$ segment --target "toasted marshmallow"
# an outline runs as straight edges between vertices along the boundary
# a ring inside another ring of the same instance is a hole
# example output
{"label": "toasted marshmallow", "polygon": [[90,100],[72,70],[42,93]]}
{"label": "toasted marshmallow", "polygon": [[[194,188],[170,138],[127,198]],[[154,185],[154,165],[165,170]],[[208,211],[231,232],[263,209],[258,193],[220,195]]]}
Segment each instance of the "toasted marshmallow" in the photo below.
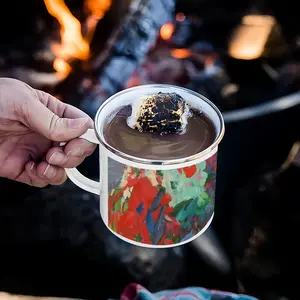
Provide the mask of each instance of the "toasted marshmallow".
{"label": "toasted marshmallow", "polygon": [[180,133],[184,132],[191,114],[189,105],[186,102],[181,96],[175,93],[160,93],[146,96],[135,102],[132,106],[132,111],[131,115],[127,120],[128,126],[141,132],[156,132],[162,134],[175,132]]}

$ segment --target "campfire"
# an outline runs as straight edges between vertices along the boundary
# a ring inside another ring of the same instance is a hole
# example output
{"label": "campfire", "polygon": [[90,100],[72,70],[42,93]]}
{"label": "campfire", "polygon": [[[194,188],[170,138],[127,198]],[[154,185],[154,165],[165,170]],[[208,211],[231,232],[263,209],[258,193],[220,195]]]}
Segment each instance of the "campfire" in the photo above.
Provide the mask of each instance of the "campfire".
{"label": "campfire", "polygon": [[[49,91],[64,101],[77,105],[92,115],[97,107],[110,95],[124,88],[149,83],[163,83],[183,86],[199,92],[206,96],[223,110],[230,110],[266,101],[293,91],[299,87],[298,81],[294,74],[295,64],[278,64],[277,58],[283,56],[287,48],[276,20],[272,15],[257,14],[241,15],[240,22],[229,28],[222,44],[218,36],[207,29],[203,17],[197,13],[178,11],[173,0],[146,0],[124,1],[100,0],[85,0],[75,7],[74,3],[61,0],[44,0],[43,8],[47,17],[38,16],[41,20],[44,40],[40,42],[41,46],[32,53],[33,65],[17,64],[15,58],[2,58],[11,62],[0,68],[0,75],[18,78],[36,87]],[[257,88],[261,88],[263,92],[257,93]],[[208,30],[209,34],[202,34]],[[287,71],[291,76],[286,76]]]}

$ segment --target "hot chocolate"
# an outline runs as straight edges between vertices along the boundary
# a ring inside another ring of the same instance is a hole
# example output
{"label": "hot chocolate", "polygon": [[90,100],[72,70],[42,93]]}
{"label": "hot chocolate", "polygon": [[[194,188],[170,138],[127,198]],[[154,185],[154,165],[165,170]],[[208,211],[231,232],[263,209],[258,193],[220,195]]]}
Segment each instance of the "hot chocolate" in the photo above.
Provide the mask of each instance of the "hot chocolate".
{"label": "hot chocolate", "polygon": [[212,122],[205,114],[198,111],[192,110],[185,129],[184,133],[170,133],[162,135],[156,132],[143,132],[130,128],[127,124],[127,118],[132,114],[132,109],[130,105],[121,108],[110,117],[105,126],[103,131],[105,140],[114,148],[125,153],[136,157],[156,160],[165,159],[173,159],[182,158],[196,154],[204,150],[211,145],[212,145],[216,137],[216,131]]}

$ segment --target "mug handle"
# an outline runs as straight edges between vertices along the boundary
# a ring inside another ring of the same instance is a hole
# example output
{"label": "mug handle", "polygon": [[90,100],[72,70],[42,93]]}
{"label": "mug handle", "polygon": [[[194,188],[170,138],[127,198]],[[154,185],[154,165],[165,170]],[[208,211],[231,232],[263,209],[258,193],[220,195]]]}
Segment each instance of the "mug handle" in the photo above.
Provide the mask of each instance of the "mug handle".
{"label": "mug handle", "polygon": [[[90,179],[85,176],[79,172],[77,168],[65,168],[66,173],[69,179],[76,185],[82,189],[100,196],[100,191],[101,183]],[[79,138],[84,139],[90,142],[95,144],[99,144],[99,142],[95,134],[94,129],[88,129],[84,134],[79,137]],[[63,142],[59,144],[62,146],[66,145],[66,142]],[[101,174],[100,176],[100,182],[101,180]]]}

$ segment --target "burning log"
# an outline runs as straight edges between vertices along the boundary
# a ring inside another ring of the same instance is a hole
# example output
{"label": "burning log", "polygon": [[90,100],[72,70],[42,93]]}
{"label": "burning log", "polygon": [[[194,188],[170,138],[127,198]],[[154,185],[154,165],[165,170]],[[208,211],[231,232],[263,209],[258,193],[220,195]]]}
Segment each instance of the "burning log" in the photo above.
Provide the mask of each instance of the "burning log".
{"label": "burning log", "polygon": [[[102,88],[112,94],[124,85],[137,66],[147,54],[155,42],[161,26],[172,17],[175,5],[174,0],[138,0],[133,3],[129,18],[122,27],[112,48],[111,55],[106,60],[104,67],[99,77],[98,76]],[[95,68],[100,67],[95,64]],[[125,65],[127,69],[123,69]]]}
{"label": "burning log", "polygon": [[175,8],[175,0],[137,0],[131,5],[129,14],[125,21],[117,31],[112,36],[107,45],[107,50],[94,60],[92,65],[94,76],[94,81],[100,85],[92,91],[83,87],[81,91],[84,99],[81,106],[84,110],[93,115],[98,107],[106,98],[106,97],[115,93],[123,88],[132,74],[144,58],[155,43],[160,30],[161,26],[171,19]]}

